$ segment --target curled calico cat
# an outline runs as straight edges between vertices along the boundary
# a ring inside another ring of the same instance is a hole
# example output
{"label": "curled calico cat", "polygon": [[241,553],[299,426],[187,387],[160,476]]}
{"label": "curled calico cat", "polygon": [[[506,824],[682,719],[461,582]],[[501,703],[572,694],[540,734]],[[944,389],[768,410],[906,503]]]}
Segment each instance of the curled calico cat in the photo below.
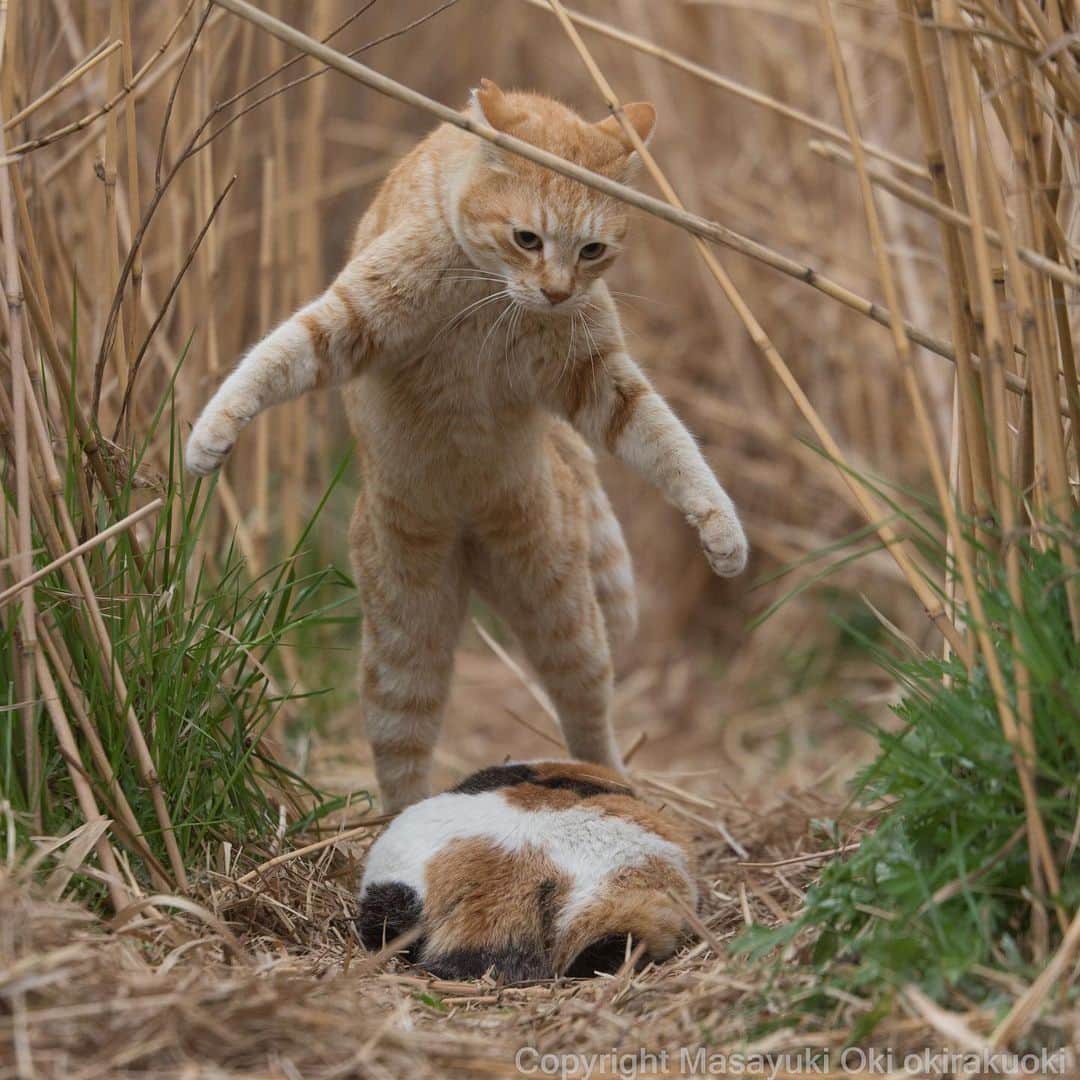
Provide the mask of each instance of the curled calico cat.
{"label": "curled calico cat", "polygon": [[490,971],[503,982],[520,982],[616,971],[626,958],[628,941],[645,944],[641,962],[668,958],[690,934],[686,913],[696,908],[697,890],[689,838],[678,824],[637,798],[619,773],[598,766],[559,761],[509,764],[480,770],[449,791],[417,803],[400,814],[371,847],[361,883],[358,924],[364,947],[375,951],[414,928],[420,933],[406,953],[414,962],[441,978],[474,978]]}
{"label": "curled calico cat", "polygon": [[[320,387],[342,387],[364,480],[349,539],[363,610],[361,701],[384,807],[393,812],[424,797],[468,595],[477,592],[513,630],[554,705],[572,757],[619,769],[620,762],[609,719],[612,685],[611,650],[635,631],[637,612],[630,555],[597,473],[593,449],[609,452],[651,480],[696,530],[713,571],[734,576],[747,564],[747,542],[733,505],[689,434],[628,353],[616,307],[602,278],[625,244],[628,223],[625,205],[445,124],[425,138],[390,174],[359,224],[351,257],[330,288],[254,346],[207,404],[187,440],[186,463],[202,475],[220,467],[246,425],[262,411]],[[505,93],[486,80],[466,109],[473,118],[621,182],[636,165],[633,144],[613,117],[591,124],[557,101],[530,93]],[[650,136],[656,118],[652,105],[636,103],[624,111],[641,139]]]}

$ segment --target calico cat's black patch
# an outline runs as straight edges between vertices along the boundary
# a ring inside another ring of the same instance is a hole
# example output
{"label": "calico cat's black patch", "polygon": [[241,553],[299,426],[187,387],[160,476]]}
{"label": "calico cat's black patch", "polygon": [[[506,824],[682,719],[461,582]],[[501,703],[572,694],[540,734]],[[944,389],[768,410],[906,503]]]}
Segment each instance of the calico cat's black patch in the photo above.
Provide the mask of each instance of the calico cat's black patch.
{"label": "calico cat's black patch", "polygon": [[555,926],[558,913],[558,904],[559,882],[550,878],[542,881],[537,888],[536,897],[539,912],[542,940],[553,943],[555,936]]}
{"label": "calico cat's black patch", "polygon": [[620,789],[607,785],[571,776],[553,776],[529,781],[539,786],[556,790],[570,790],[584,798],[598,795],[618,792]]}
{"label": "calico cat's black patch", "polygon": [[454,793],[477,794],[527,782],[535,782],[535,771],[526,764],[511,764],[510,765],[490,766],[475,772],[450,790]]}
{"label": "calico cat's black patch", "polygon": [[553,790],[569,790],[584,798],[604,794],[619,793],[621,788],[569,775],[540,777],[528,764],[509,764],[486,767],[471,775],[450,790],[454,793],[476,794],[527,783]]}
{"label": "calico cat's black patch", "polygon": [[613,974],[619,970],[624,962],[627,954],[627,934],[611,934],[599,939],[584,948],[575,958],[564,973],[569,978],[592,978],[596,973]]}
{"label": "calico cat's black patch", "polygon": [[[415,927],[422,917],[422,905],[419,895],[412,887],[399,882],[386,882],[373,885],[363,894],[356,922],[361,940],[365,948],[376,951]],[[409,959],[415,959],[422,942],[413,943],[404,953]]]}
{"label": "calico cat's black patch", "polygon": [[508,946],[500,948],[459,949],[421,960],[419,965],[438,978],[449,979],[474,979],[483,977],[490,969],[500,983],[522,983],[549,980],[555,976],[550,960],[541,954]]}

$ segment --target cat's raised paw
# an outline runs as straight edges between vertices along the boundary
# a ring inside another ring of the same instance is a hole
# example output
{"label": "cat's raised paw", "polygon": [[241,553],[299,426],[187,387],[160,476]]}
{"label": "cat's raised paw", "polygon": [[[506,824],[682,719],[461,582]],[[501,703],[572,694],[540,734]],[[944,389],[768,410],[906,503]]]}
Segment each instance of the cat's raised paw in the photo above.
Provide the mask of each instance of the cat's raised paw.
{"label": "cat's raised paw", "polygon": [[228,437],[223,433],[214,431],[211,425],[200,418],[189,437],[185,451],[185,466],[192,473],[204,477],[219,469],[235,444],[235,437]]}
{"label": "cat's raised paw", "polygon": [[721,577],[733,577],[743,572],[747,565],[749,552],[748,542],[740,522],[733,512],[723,509],[715,509],[707,515],[698,528],[704,552],[712,570]]}

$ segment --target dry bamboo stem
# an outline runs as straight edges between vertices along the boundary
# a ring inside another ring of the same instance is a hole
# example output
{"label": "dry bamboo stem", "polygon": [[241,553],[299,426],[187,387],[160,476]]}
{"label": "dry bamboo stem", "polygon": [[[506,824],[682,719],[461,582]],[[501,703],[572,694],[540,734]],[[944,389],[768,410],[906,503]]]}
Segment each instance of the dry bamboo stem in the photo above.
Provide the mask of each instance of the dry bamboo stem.
{"label": "dry bamboo stem", "polygon": [[[883,520],[886,516],[876,499],[848,465],[841,449],[795,379],[779,352],[709,248],[698,238],[696,244],[711,273],[736,311],[755,344],[761,351],[791,394],[797,406],[836,465],[860,508],[876,529],[912,589],[923,605],[928,615],[959,655],[970,665],[970,647],[948,617],[940,598],[928,583],[930,572],[892,527]],[[634,128],[626,119],[616,95],[567,15],[560,0],[549,0],[553,10],[603,96],[655,181],[672,204],[681,207],[677,194]]]}
{"label": "dry bamboo stem", "polygon": [[[736,250],[806,284],[884,326],[889,326],[889,314],[882,306],[859,295],[813,269],[731,229],[624,185],[478,122],[466,114],[434,100],[353,60],[243,0],[215,0],[219,5],[257,25],[269,33],[378,92],[422,110],[499,147],[544,166],[709,241]],[[954,360],[953,345],[905,322],[905,331],[912,341],[949,360]],[[1011,373],[1006,383],[1015,393],[1023,393],[1027,384]]]}

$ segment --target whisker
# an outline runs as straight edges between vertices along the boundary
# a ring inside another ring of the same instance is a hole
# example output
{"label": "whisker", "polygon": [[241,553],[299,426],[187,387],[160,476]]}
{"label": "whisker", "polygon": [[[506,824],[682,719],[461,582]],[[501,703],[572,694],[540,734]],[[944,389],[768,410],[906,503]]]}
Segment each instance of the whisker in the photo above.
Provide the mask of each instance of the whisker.
{"label": "whisker", "polygon": [[461,323],[464,319],[477,310],[487,304],[511,295],[505,289],[483,297],[469,304],[449,320],[432,338],[432,343]]}
{"label": "whisker", "polygon": [[621,290],[613,290],[609,289],[609,293],[613,296],[624,297],[643,301],[664,307],[671,307],[671,304],[656,298]]}
{"label": "whisker", "polygon": [[[514,393],[513,370],[514,366],[510,358],[510,324],[507,328],[507,333],[504,339],[504,365],[506,369],[508,382],[511,392]],[[520,309],[516,301],[512,301],[514,310],[511,320],[511,326],[514,319],[518,314]]]}
{"label": "whisker", "polygon": [[577,321],[580,316],[579,312],[573,311],[570,324],[570,334],[566,354],[557,381],[556,385],[561,384],[566,375],[569,371],[576,341],[576,325]]}
{"label": "whisker", "polygon": [[598,394],[596,365],[597,359],[600,354],[588,323],[582,312],[582,325],[589,349],[589,354],[588,361],[592,378],[593,390],[593,400],[597,400]]}
{"label": "whisker", "polygon": [[516,345],[516,340],[514,336],[522,318],[524,309],[522,305],[513,300],[514,309],[506,329],[504,347],[504,360],[509,371],[512,364],[517,366]]}
{"label": "whisker", "polygon": [[490,327],[484,337],[478,350],[478,355],[482,355],[485,351],[489,340],[505,317],[511,312],[514,306],[514,300],[511,298]]}

